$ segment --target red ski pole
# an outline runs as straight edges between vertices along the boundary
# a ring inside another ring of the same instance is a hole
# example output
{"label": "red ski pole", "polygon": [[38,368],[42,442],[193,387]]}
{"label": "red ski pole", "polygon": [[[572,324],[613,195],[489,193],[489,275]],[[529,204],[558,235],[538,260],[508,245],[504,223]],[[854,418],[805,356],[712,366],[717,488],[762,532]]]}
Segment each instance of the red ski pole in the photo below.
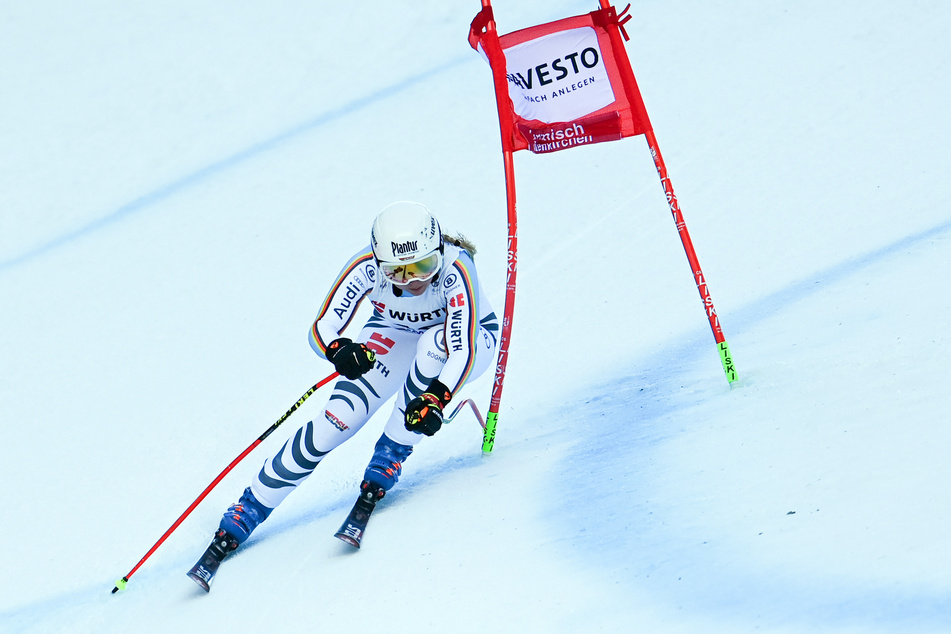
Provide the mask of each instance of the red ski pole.
{"label": "red ski pole", "polygon": [[339,376],[338,373],[334,372],[310,388],[294,405],[225,468],[205,489],[160,538],[133,568],[121,579],[116,584],[112,591],[113,595],[120,590],[125,589],[129,579],[177,528],[197,506],[228,473],[260,444],[313,394],[322,386]]}

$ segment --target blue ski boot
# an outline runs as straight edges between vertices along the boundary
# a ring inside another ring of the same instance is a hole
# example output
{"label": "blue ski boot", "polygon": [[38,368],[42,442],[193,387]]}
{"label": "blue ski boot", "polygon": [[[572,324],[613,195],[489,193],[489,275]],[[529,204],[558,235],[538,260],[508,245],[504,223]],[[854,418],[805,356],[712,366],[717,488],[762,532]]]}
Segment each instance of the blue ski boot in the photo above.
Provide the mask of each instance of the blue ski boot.
{"label": "blue ski boot", "polygon": [[267,518],[273,509],[267,507],[260,503],[248,486],[237,503],[230,506],[220,521],[219,528],[224,530],[235,538],[240,546],[257,526]]}
{"label": "blue ski boot", "polygon": [[364,480],[386,491],[390,490],[397,482],[401,473],[402,465],[413,451],[413,446],[396,443],[384,434],[380,438],[375,446],[374,453],[365,471]]}
{"label": "blue ski boot", "polygon": [[250,536],[251,532],[266,519],[272,510],[259,503],[248,486],[237,503],[230,506],[223,516],[214,538],[200,559],[186,575],[192,579],[207,593],[222,561]]}
{"label": "blue ski boot", "polygon": [[401,473],[402,464],[413,451],[413,446],[398,444],[384,434],[380,438],[375,446],[374,453],[369,463],[360,486],[360,494],[349,515],[335,535],[338,538],[359,549],[370,517],[376,505],[397,482]]}

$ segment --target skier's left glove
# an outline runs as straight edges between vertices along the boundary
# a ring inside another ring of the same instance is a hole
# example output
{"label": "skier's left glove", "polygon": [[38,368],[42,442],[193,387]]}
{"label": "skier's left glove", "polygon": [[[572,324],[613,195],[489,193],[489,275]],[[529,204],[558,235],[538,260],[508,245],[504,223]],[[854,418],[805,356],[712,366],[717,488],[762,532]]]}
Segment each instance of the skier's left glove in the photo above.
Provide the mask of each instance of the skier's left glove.
{"label": "skier's left glove", "polygon": [[421,433],[427,436],[432,436],[440,429],[443,423],[443,414],[442,409],[448,404],[452,397],[450,390],[435,378],[422,395],[410,401],[405,410],[405,428],[410,431]]}

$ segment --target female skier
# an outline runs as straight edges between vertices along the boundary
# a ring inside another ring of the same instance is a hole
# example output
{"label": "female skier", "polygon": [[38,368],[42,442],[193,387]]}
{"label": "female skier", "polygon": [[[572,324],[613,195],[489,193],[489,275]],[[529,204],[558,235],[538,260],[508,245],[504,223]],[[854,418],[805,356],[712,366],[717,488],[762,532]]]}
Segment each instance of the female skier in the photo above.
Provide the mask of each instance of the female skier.
{"label": "female skier", "polygon": [[[397,483],[403,464],[419,441],[438,432],[443,422],[442,410],[467,381],[477,378],[487,369],[495,353],[498,320],[484,294],[473,262],[474,248],[465,238],[444,236],[437,220],[423,204],[399,201],[384,208],[373,222],[370,245],[355,254],[336,278],[308,335],[315,354],[332,362],[340,376],[320,418],[304,424],[262,468],[238,500],[224,514],[211,545],[189,575],[207,591],[219,563],[249,537],[252,531],[308,476],[329,452],[352,437],[388,399],[396,395],[395,403],[360,484],[362,498],[373,504]],[[355,339],[342,336],[362,301],[368,298],[374,310]]]}

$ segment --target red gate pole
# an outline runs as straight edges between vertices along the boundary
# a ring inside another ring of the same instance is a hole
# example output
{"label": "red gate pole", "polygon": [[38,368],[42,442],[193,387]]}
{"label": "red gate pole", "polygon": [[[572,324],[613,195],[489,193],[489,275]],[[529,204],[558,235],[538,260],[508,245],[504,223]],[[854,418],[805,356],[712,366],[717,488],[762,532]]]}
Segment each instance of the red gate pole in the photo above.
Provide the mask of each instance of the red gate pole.
{"label": "red gate pole", "polygon": [[507,364],[514,310],[517,272],[517,228],[516,195],[514,169],[514,145],[511,128],[504,123],[514,121],[513,107],[509,98],[504,57],[498,37],[490,0],[482,0],[483,10],[473,22],[470,33],[470,41],[475,49],[476,32],[483,33],[489,36],[482,39],[483,49],[490,62],[500,124],[500,131],[506,187],[507,215],[507,257],[506,292],[497,364],[489,410],[486,417],[482,448],[483,453],[490,453],[494,446],[497,422]]}
{"label": "red gate pole", "polygon": [[[701,268],[681,210],[668,175],[666,166],[653,132],[652,126],[648,125],[648,129],[644,133],[674,221],[684,249],[714,337],[726,377],[731,386],[738,378],[729,347],[725,339],[703,272]],[[632,85],[634,93],[639,94],[633,72],[626,54],[622,58],[622,78]],[[619,28],[615,25],[608,30],[615,49],[619,51],[626,51]],[[599,0],[602,10],[611,8],[610,0]]]}
{"label": "red gate pole", "polygon": [[728,343],[727,343],[703,273],[671,182],[668,176],[666,166],[652,130],[644,133],[653,159],[684,249],[714,337],[726,377],[731,386],[738,378]]}
{"label": "red gate pole", "polygon": [[506,293],[496,372],[484,432],[482,451],[488,453],[492,451],[494,445],[498,415],[506,370],[514,311],[517,273],[517,222],[513,150],[503,150],[503,156],[506,186],[508,238],[506,285]]}

